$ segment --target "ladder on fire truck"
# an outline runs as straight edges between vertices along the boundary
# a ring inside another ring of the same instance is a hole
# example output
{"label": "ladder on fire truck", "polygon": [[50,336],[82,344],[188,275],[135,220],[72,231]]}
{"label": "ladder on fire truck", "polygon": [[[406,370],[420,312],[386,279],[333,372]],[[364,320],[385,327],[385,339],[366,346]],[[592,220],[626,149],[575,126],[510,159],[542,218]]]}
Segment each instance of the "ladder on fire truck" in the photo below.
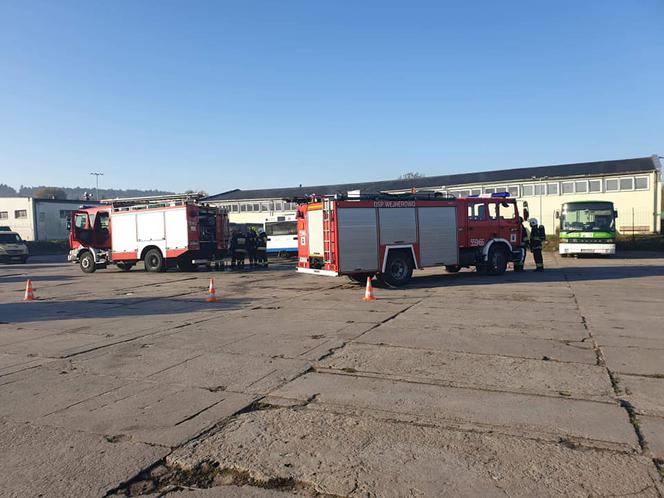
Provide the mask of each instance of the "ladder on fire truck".
{"label": "ladder on fire truck", "polygon": [[334,215],[334,211],[332,207],[332,199],[329,197],[323,197],[322,201],[323,205],[322,214],[323,212],[323,252],[325,269],[329,269],[326,267],[335,263],[334,246],[335,242],[334,235],[334,231],[332,228],[332,224]]}
{"label": "ladder on fire truck", "polygon": [[100,200],[101,204],[105,204],[110,205],[116,211],[135,209],[147,209],[190,204],[198,204],[203,195],[197,194],[168,194],[164,195],[139,197],[104,199]]}

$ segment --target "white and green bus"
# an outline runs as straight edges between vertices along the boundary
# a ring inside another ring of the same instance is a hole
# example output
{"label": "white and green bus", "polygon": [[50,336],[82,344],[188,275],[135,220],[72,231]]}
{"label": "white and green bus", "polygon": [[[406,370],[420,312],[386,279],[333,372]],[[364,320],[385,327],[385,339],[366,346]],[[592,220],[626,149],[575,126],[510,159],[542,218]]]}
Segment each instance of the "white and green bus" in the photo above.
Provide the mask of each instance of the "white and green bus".
{"label": "white and green bus", "polygon": [[564,256],[568,255],[589,254],[611,255],[615,253],[616,226],[615,222],[617,215],[612,202],[604,201],[581,201],[564,203],[560,213],[556,213],[560,220],[559,247],[559,253]]}

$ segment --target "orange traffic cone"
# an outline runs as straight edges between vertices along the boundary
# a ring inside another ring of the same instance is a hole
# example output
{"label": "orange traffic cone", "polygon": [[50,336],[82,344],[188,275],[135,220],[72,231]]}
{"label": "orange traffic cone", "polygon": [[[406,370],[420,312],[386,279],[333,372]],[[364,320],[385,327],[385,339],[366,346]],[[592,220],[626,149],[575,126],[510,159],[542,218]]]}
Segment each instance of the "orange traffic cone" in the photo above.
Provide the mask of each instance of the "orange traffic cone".
{"label": "orange traffic cone", "polygon": [[371,301],[376,300],[376,299],[373,293],[373,289],[371,281],[371,276],[368,276],[367,279],[366,291],[365,292],[364,301]]}
{"label": "orange traffic cone", "polygon": [[212,276],[210,279],[208,295],[206,302],[217,302],[216,293],[214,278]]}
{"label": "orange traffic cone", "polygon": [[34,300],[34,296],[32,283],[30,279],[28,279],[26,283],[26,287],[24,297],[24,301],[30,301]]}

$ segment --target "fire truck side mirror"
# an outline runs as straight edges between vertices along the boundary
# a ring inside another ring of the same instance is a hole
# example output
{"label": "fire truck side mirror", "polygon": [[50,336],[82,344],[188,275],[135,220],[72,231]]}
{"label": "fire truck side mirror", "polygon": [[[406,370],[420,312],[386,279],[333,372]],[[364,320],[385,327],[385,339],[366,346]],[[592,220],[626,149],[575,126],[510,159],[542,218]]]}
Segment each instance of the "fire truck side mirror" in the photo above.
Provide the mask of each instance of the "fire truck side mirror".
{"label": "fire truck side mirror", "polygon": [[560,213],[557,209],[555,212],[555,218],[558,219],[560,218]]}
{"label": "fire truck side mirror", "polygon": [[66,228],[69,232],[71,229],[71,220],[68,219],[66,222]]}
{"label": "fire truck side mirror", "polygon": [[614,218],[618,218],[618,211],[616,210],[614,210]]}

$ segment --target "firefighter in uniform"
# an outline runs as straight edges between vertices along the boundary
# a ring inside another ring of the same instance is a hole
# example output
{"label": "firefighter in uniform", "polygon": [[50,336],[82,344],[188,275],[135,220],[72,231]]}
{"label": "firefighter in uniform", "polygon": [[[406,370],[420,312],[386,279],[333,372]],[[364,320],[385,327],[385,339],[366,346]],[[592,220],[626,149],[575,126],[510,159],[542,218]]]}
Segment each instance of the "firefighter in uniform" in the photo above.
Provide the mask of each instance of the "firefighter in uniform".
{"label": "firefighter in uniform", "polygon": [[262,229],[258,232],[256,248],[257,252],[257,261],[258,265],[263,267],[267,267],[268,263],[267,258],[267,236],[265,231]]}
{"label": "firefighter in uniform", "polygon": [[524,268],[527,251],[529,244],[529,233],[526,227],[525,227],[523,218],[519,216],[519,220],[521,225],[521,242],[520,246],[521,252],[521,257],[520,261],[514,263],[514,272],[520,272],[524,270]]}
{"label": "firefighter in uniform", "polygon": [[231,254],[231,268],[243,269],[246,253],[246,238],[239,230],[235,230],[232,235],[230,248]]}
{"label": "firefighter in uniform", "polygon": [[530,238],[530,247],[536,266],[535,271],[543,271],[544,269],[542,253],[542,246],[546,238],[544,226],[538,224],[537,220],[532,217],[529,221],[531,227]]}
{"label": "firefighter in uniform", "polygon": [[251,227],[247,234],[246,243],[246,247],[249,258],[250,267],[256,267],[257,245],[257,238],[256,229],[253,227]]}

